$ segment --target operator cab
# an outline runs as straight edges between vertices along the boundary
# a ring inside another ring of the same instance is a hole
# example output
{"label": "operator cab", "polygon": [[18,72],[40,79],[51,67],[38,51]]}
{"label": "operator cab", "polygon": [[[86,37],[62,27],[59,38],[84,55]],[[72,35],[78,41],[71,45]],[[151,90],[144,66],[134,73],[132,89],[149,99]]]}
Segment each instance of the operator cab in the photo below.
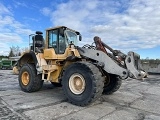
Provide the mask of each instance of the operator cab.
{"label": "operator cab", "polygon": [[46,38],[48,41],[48,45],[47,45],[48,47],[46,48],[54,48],[56,54],[64,54],[67,47],[69,47],[70,43],[71,44],[77,45],[78,36],[79,36],[79,40],[81,40],[81,36],[79,32],[72,30],[64,26],[59,26],[61,27],[57,27],[49,29],[46,30],[47,35]]}

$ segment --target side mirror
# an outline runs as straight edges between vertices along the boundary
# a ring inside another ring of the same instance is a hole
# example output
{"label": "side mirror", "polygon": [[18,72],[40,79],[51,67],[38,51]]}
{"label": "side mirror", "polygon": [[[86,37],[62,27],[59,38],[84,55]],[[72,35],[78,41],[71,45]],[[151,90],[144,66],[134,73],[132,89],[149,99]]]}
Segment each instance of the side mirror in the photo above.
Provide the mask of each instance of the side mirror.
{"label": "side mirror", "polygon": [[82,41],[82,37],[83,36],[79,35],[79,41]]}

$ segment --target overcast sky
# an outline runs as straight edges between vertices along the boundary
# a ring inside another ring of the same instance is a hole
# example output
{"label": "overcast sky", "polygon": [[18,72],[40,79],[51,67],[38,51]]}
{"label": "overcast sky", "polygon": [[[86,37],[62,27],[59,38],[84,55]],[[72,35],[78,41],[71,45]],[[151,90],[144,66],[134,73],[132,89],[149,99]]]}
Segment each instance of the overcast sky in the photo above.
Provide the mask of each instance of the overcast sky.
{"label": "overcast sky", "polygon": [[[142,59],[147,57],[152,58],[160,58],[160,0],[44,0],[0,0],[0,55],[8,55],[8,51],[11,46],[28,47],[28,35],[35,32],[37,30],[44,32],[46,28],[64,25],[71,28],[81,32],[83,39],[79,44],[81,46],[85,44],[92,44],[94,36],[98,36],[107,44],[115,49],[118,49],[126,53],[129,51],[134,51],[140,54]],[[44,35],[45,38],[45,32]]]}

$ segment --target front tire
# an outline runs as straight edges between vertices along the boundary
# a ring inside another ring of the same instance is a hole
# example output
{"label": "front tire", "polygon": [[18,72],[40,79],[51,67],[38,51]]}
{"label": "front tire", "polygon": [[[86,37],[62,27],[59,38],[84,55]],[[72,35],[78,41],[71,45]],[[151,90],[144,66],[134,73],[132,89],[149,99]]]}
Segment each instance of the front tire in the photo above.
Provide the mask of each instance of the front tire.
{"label": "front tire", "polygon": [[122,80],[116,75],[111,74],[107,74],[105,80],[104,85],[103,94],[108,95],[113,93],[117,91],[120,87],[122,83]]}
{"label": "front tire", "polygon": [[85,106],[94,101],[101,96],[103,90],[104,82],[103,84],[104,78],[98,68],[94,65],[90,63],[86,62],[78,62],[70,65],[65,71],[62,78],[62,87],[65,95],[69,101],[70,102],[73,104],[80,106]]}
{"label": "front tire", "polygon": [[43,84],[43,80],[42,82],[41,77],[43,75],[39,74],[38,76],[34,65],[30,64],[25,64],[25,66],[24,64],[20,70],[19,77],[19,81],[20,89],[21,87],[22,91],[27,92],[34,92],[40,90]]}

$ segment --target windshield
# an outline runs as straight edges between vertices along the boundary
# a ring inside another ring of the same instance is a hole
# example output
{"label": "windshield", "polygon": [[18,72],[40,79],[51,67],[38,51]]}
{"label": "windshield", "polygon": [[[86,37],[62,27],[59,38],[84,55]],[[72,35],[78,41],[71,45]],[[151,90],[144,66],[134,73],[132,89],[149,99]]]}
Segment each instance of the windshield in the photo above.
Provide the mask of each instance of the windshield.
{"label": "windshield", "polygon": [[73,43],[75,45],[77,45],[77,34],[76,33],[69,30],[65,30],[65,32],[67,39],[68,44]]}

